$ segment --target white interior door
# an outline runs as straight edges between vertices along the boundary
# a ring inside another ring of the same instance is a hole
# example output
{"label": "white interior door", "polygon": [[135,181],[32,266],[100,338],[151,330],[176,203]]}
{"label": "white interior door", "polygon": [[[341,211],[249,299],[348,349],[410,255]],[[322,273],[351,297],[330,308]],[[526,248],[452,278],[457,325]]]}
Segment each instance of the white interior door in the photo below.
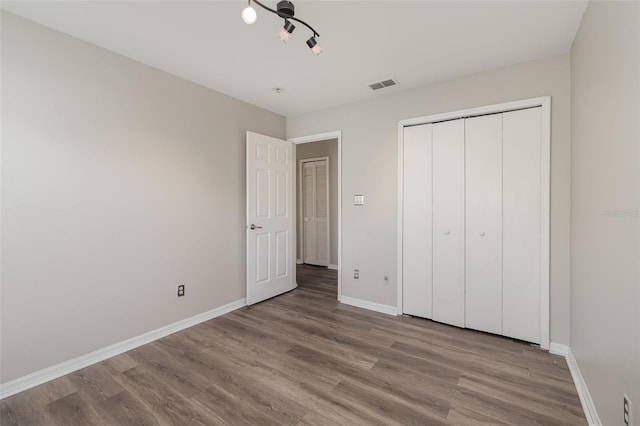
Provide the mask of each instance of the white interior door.
{"label": "white interior door", "polygon": [[498,334],[502,334],[502,113],[466,119],[465,124],[466,222],[466,276],[465,319],[466,327]]}
{"label": "white interior door", "polygon": [[542,178],[541,107],[503,113],[503,315],[503,335],[531,342],[540,343],[540,309],[542,241],[541,236],[542,206]]}
{"label": "white interior door", "polygon": [[403,227],[402,231],[403,283],[402,306],[403,313],[432,319],[432,124],[417,126],[404,128],[403,145]]}
{"label": "white interior door", "polygon": [[433,320],[463,327],[465,326],[465,195],[465,176],[464,145],[465,137],[464,120],[460,119],[433,124],[433,295]]}
{"label": "white interior door", "polygon": [[328,159],[312,161],[302,161],[302,199],[303,221],[303,262],[307,264],[329,266],[329,174]]}
{"label": "white interior door", "polygon": [[246,236],[247,276],[246,280],[247,304],[253,304],[296,288],[293,255],[293,175],[293,144],[289,142],[247,131],[246,162],[246,180],[247,211]]}

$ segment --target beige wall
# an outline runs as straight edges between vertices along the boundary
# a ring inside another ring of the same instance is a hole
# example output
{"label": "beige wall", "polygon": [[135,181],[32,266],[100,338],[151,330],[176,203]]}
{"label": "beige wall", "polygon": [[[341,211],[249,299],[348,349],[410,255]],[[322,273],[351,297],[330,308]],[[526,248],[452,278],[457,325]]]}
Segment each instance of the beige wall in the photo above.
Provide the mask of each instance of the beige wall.
{"label": "beige wall", "polygon": [[[338,142],[336,138],[331,140],[297,144],[295,146],[297,167],[299,168],[299,160],[320,157],[329,157],[329,177],[330,215],[329,219],[330,225],[330,264],[337,266],[338,262]],[[296,204],[297,216],[297,259],[302,259],[302,227],[303,219],[300,207],[300,191],[301,185],[299,173],[298,172],[297,183],[298,195]]]}
{"label": "beige wall", "polygon": [[640,2],[590,2],[571,51],[572,114],[571,271],[571,345],[603,425],[622,425],[623,391],[632,397],[636,424],[640,424],[640,302],[640,213],[640,130],[637,125],[640,120]]}
{"label": "beige wall", "polygon": [[[396,305],[397,203],[397,128],[399,120],[419,116],[548,95],[552,96],[551,195],[551,338],[553,342],[569,344],[570,278],[569,257],[570,241],[569,232],[570,200],[570,73],[569,54],[529,62],[421,88],[404,91],[319,112],[287,118],[287,138],[297,137],[337,130],[343,130],[342,157],[342,206],[342,280],[343,295],[387,305]],[[351,201],[354,194],[364,194],[366,206],[354,207]],[[384,286],[383,274],[391,274],[391,285]],[[352,271],[356,268],[360,270],[360,280],[354,280]]]}
{"label": "beige wall", "polygon": [[[3,12],[2,17],[2,153],[1,200],[2,204],[1,317],[1,382],[6,382],[32,372],[245,297],[245,131],[250,130],[281,138],[285,137],[285,118],[191,83],[110,52]],[[186,283],[186,297],[176,298],[177,283]]]}

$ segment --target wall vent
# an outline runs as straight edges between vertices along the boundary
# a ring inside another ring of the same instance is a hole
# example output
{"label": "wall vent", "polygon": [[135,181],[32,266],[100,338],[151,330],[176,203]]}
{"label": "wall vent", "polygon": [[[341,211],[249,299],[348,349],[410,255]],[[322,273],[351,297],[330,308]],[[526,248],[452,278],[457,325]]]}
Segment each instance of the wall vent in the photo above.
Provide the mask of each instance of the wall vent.
{"label": "wall vent", "polygon": [[378,90],[387,87],[393,86],[399,83],[396,81],[392,79],[387,79],[389,80],[386,80],[370,84],[369,87],[373,90]]}

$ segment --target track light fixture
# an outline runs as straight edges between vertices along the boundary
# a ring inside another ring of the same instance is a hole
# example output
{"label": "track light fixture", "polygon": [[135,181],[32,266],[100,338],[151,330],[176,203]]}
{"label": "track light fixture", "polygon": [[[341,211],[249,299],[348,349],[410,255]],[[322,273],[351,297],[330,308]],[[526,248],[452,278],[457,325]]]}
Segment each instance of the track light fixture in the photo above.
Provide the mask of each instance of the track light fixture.
{"label": "track light fixture", "polygon": [[313,33],[306,43],[314,56],[320,55],[323,51],[316,39],[319,35],[309,24],[299,19],[294,17],[295,11],[294,5],[291,1],[285,0],[279,1],[275,10],[265,5],[257,0],[248,0],[248,5],[242,12],[242,19],[247,24],[251,24],[255,23],[257,16],[255,9],[251,5],[252,2],[266,10],[277,15],[284,20],[284,26],[277,35],[284,43],[288,42],[290,36],[293,32],[296,26],[290,21],[295,21],[307,27]]}

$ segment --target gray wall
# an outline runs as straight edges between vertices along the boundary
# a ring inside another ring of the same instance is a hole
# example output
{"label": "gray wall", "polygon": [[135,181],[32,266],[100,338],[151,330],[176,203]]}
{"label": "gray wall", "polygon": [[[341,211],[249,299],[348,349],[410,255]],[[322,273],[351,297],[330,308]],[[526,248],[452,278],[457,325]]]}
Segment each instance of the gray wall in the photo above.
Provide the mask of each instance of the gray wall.
{"label": "gray wall", "polygon": [[[570,69],[569,54],[529,62],[417,89],[409,90],[323,111],[287,118],[287,137],[292,138],[342,129],[342,206],[342,277],[343,295],[387,305],[396,305],[397,203],[397,158],[398,122],[402,119],[546,95],[552,95],[551,176],[551,337],[553,342],[569,344],[570,288],[569,264],[570,170]],[[351,201],[354,194],[364,194],[366,206],[354,207]],[[383,274],[391,274],[391,285],[384,286]],[[356,268],[360,270],[360,280],[354,280],[352,271]]]}
{"label": "gray wall", "polygon": [[[285,118],[207,89],[97,47],[2,12],[2,120],[1,329],[1,382],[6,382],[32,372],[245,297],[245,131],[250,130],[281,138],[285,136]],[[186,283],[186,297],[176,298],[176,284]]]}
{"label": "gray wall", "polygon": [[603,425],[622,425],[623,391],[632,397],[636,424],[640,424],[640,212],[640,104],[640,2],[590,2],[571,51],[572,108],[571,271],[571,345]]}
{"label": "gray wall", "polygon": [[[330,215],[329,219],[330,223],[330,264],[337,266],[338,262],[338,146],[337,139],[299,144],[295,144],[296,154],[296,163],[299,168],[299,160],[318,157],[329,156],[329,177]],[[297,259],[302,259],[302,227],[303,219],[300,207],[300,191],[301,185],[299,173],[297,175],[297,199],[296,203],[297,217]]]}

